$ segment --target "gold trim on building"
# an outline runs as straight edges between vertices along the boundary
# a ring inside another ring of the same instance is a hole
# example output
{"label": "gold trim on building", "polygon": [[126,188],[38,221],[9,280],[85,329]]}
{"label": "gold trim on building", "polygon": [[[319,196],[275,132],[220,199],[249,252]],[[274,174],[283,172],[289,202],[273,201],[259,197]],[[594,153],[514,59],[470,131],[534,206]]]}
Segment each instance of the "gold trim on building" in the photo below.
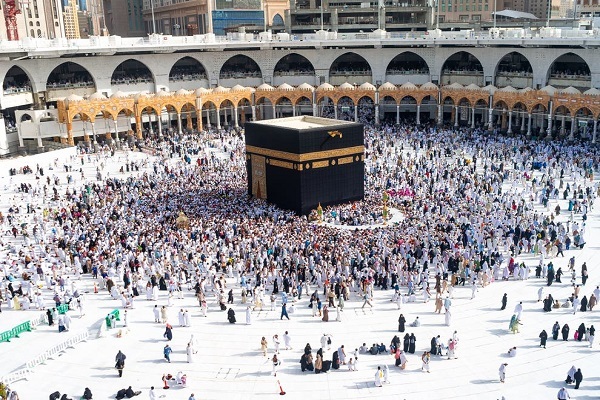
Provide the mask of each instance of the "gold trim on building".
{"label": "gold trim on building", "polygon": [[328,160],[323,160],[321,161],[314,161],[312,164],[312,168],[321,168],[328,167],[330,163],[330,161]]}
{"label": "gold trim on building", "polygon": [[359,153],[364,154],[364,146],[355,146],[346,148],[331,150],[315,152],[300,154],[296,154],[277,150],[267,149],[249,145],[246,146],[246,153],[256,154],[298,163],[315,160],[338,157],[353,155]]}
{"label": "gold trim on building", "polygon": [[347,157],[339,158],[338,161],[338,165],[348,164],[353,162],[354,161],[354,157],[350,156],[351,157]]}
{"label": "gold trim on building", "polygon": [[290,162],[273,159],[269,159],[268,164],[271,166],[280,167],[288,169],[294,169],[294,164]]}

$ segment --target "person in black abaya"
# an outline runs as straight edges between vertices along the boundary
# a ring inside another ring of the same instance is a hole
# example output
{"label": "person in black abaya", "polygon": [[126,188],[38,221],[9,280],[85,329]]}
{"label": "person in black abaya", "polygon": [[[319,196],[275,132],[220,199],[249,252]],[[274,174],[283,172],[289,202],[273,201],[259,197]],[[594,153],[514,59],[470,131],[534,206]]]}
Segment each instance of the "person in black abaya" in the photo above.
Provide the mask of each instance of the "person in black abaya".
{"label": "person in black abaya", "polygon": [[167,287],[166,282],[164,277],[160,277],[159,282],[159,290],[162,291],[166,291],[167,289]]}
{"label": "person in black abaya", "polygon": [[547,286],[551,286],[554,280],[554,270],[550,268],[548,268],[547,279]]}
{"label": "person in black abaya", "polygon": [[228,313],[228,321],[232,324],[236,323],[235,312],[232,308],[229,308]]}
{"label": "person in black abaya", "polygon": [[583,338],[585,334],[585,330],[586,331],[584,323],[581,323],[579,326],[577,331],[578,333],[577,341],[582,341]]}
{"label": "person in black abaya", "polygon": [[46,313],[48,320],[49,327],[54,325],[53,319],[53,315],[51,309],[47,309]]}
{"label": "person in black abaya", "polygon": [[336,370],[340,368],[339,357],[338,352],[334,350],[333,355],[332,363],[331,367]]}
{"label": "person in black abaya", "polygon": [[502,298],[502,305],[500,310],[504,310],[506,308],[507,302],[507,295],[505,292]]}
{"label": "person in black abaya", "polygon": [[569,324],[564,324],[561,330],[563,341],[568,341],[568,337],[570,329],[568,325]]}
{"label": "person in black abaya", "polygon": [[437,347],[436,338],[435,336],[431,338],[430,345],[430,354],[433,355],[437,355]]}
{"label": "person in black abaya", "polygon": [[403,350],[406,354],[408,352],[410,341],[410,337],[408,333],[406,333],[403,339]]}
{"label": "person in black abaya", "polygon": [[408,352],[412,354],[414,354],[416,349],[416,338],[413,332],[412,334],[411,332],[409,344],[409,348]]}
{"label": "person in black abaya", "polygon": [[543,331],[539,334],[540,342],[540,346],[544,348],[544,349],[546,348],[546,344],[548,336],[546,331],[545,330],[541,330]]}
{"label": "person in black abaya", "polygon": [[404,314],[400,314],[400,316],[398,320],[398,331],[400,332],[404,332],[405,330],[405,325],[406,321],[404,316],[402,315]]}
{"label": "person in black abaya", "polygon": [[556,272],[555,279],[556,284],[557,283],[562,283],[561,281],[561,277],[563,274],[562,269],[560,266]]}
{"label": "person in black abaya", "polygon": [[588,301],[587,296],[583,296],[580,303],[581,304],[580,309],[581,312],[583,312],[587,311]]}

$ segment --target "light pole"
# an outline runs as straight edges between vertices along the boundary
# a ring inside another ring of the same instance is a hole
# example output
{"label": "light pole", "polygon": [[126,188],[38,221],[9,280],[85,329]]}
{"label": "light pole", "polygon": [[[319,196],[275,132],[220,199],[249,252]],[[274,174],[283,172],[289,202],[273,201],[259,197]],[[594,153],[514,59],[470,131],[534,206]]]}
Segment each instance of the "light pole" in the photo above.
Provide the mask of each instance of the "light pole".
{"label": "light pole", "polygon": [[153,2],[154,2],[154,0],[150,0],[151,10],[152,22],[152,26],[153,34],[156,34],[155,18]]}
{"label": "light pole", "polygon": [[552,4],[552,0],[548,0],[548,7],[547,16],[546,27],[549,27],[550,25],[551,12]]}
{"label": "light pole", "polygon": [[321,14],[320,23],[321,21],[321,31],[325,30],[324,29],[324,13],[323,0],[321,0],[320,8]]}
{"label": "light pole", "polygon": [[436,0],[436,6],[437,4],[436,11],[436,30],[439,30],[439,26],[440,10],[440,1],[442,0]]}
{"label": "light pole", "polygon": [[[23,11],[24,22],[25,26],[25,30],[26,38],[29,38],[29,29],[27,21],[27,12],[29,9],[29,1],[19,0],[20,9],[24,10]],[[26,11],[25,5],[27,5],[27,9]]]}
{"label": "light pole", "polygon": [[496,28],[497,12],[497,0],[494,0],[494,13],[493,26],[494,30]]}

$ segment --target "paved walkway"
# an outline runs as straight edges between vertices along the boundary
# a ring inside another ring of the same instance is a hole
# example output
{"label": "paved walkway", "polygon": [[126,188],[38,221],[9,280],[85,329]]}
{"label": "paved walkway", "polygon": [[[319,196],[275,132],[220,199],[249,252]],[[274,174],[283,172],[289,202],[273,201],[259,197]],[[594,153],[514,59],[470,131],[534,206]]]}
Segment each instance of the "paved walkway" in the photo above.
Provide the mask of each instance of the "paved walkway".
{"label": "paved walkway", "polygon": [[[240,304],[239,290],[234,279],[228,279],[228,286],[236,288],[235,306],[238,324],[228,324],[226,313],[218,311],[214,301],[210,300],[208,317],[203,318],[192,292],[185,291],[184,300],[175,300],[169,311],[169,321],[173,324],[172,363],[166,363],[162,356],[164,326],[153,322],[152,308],[155,303],[140,297],[130,311],[128,333],[117,338],[118,329],[110,331],[102,338],[89,340],[36,368],[28,381],[18,381],[11,386],[19,392],[21,400],[46,399],[49,393],[58,390],[75,398],[83,393],[85,387],[91,387],[95,399],[113,398],[118,389],[130,386],[143,392],[139,399],[147,399],[150,386],[154,385],[162,398],[186,400],[192,392],[200,399],[263,399],[280,398],[278,380],[291,399],[377,398],[402,399],[508,399],[554,399],[572,364],[582,369],[584,380],[580,390],[569,389],[573,399],[594,399],[600,394],[599,343],[590,350],[585,342],[549,340],[547,349],[540,349],[538,335],[543,328],[549,333],[555,321],[569,324],[573,333],[581,322],[600,327],[600,310],[573,315],[572,310],[560,309],[545,314],[537,301],[537,291],[543,280],[532,278],[526,281],[495,282],[479,291],[472,301],[470,288],[457,287],[454,291],[452,326],[444,326],[444,316],[433,313],[435,303],[408,303],[399,311],[391,301],[392,291],[375,291],[374,308],[361,309],[362,301],[353,293],[344,310],[342,322],[327,322],[311,317],[307,296],[299,300],[290,321],[279,319],[279,311],[262,311],[253,313],[252,325],[245,325],[244,306]],[[333,351],[343,344],[348,353],[362,344],[385,343],[386,347],[397,332],[397,319],[401,311],[409,322],[419,315],[422,327],[406,329],[417,336],[417,353],[408,356],[407,370],[395,369],[393,357],[388,355],[360,355],[357,373],[343,367],[328,374],[301,373],[299,362],[304,346],[309,342],[314,351],[320,347],[319,340],[323,333],[332,334],[332,349],[324,352],[329,360]],[[42,327],[36,332],[23,334],[22,338],[0,344],[0,377],[52,346],[60,339],[68,339],[69,333],[60,334],[49,327]],[[565,251],[565,256],[552,260],[556,266],[567,270],[567,260],[575,255],[577,270],[587,261],[590,278],[581,293],[589,296],[600,280],[598,257],[600,230],[599,207],[589,214],[586,249]],[[88,329],[111,310],[122,305],[104,292],[94,294],[91,278],[85,275],[79,285],[86,294],[86,315],[81,321],[73,317],[73,332]],[[456,329],[460,339],[456,360],[432,357],[430,374],[421,372],[420,354],[429,348],[430,339],[439,334],[445,342]],[[261,336],[268,338],[272,357],[272,335],[281,335],[287,330],[292,337],[294,350],[281,350],[282,364],[276,378],[271,375],[271,363],[259,353]],[[188,388],[162,389],[161,376],[165,373],[176,375],[179,370],[188,375]],[[515,335],[508,333],[508,325],[514,306],[523,300],[524,309],[520,333]],[[11,326],[38,313],[9,311],[4,307],[0,319],[2,327]],[[390,365],[390,383],[380,388],[374,387],[373,376],[378,365]],[[572,292],[568,279],[563,282],[544,289],[562,302]],[[185,347],[192,333],[198,339],[199,351],[191,365],[186,362]],[[177,311],[184,306],[192,313],[192,327],[180,328],[177,323]],[[121,349],[127,356],[124,378],[119,378],[114,367],[114,356]],[[11,165],[21,166],[27,163],[35,169],[36,158],[0,161],[4,174]],[[508,362],[506,384],[498,381],[498,367],[503,362]],[[0,198],[2,211],[10,204],[14,193],[4,191]],[[120,162],[115,160],[106,167],[106,172],[117,175]],[[530,266],[537,265],[537,258],[527,255],[518,259]],[[508,308],[499,312],[502,293],[508,293]],[[506,352],[513,345],[520,349],[516,358],[508,358]],[[95,176],[95,166],[86,163],[83,168],[87,176]],[[33,175],[13,177],[13,182],[34,180]],[[158,305],[167,305],[166,292],[161,292]],[[64,183],[64,170],[54,170]],[[131,157],[149,157],[138,153]]]}

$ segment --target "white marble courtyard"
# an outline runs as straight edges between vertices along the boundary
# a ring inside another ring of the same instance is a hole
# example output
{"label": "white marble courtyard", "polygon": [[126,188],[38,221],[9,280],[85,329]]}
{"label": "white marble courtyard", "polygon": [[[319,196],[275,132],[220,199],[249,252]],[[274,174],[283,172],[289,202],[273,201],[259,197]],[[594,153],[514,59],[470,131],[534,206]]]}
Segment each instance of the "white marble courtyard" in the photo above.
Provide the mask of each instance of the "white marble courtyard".
{"label": "white marble courtyard", "polygon": [[[545,314],[536,296],[540,286],[562,303],[573,291],[566,273],[562,283],[546,287],[544,279],[535,279],[533,267],[528,281],[499,281],[479,290],[473,300],[469,286],[455,288],[453,295],[451,327],[444,326],[444,315],[434,314],[434,301],[404,304],[401,311],[390,300],[394,290],[375,290],[374,309],[361,309],[362,301],[354,292],[344,308],[342,322],[335,322],[332,312],[328,323],[312,317],[305,294],[297,304],[290,321],[280,319],[279,307],[272,311],[265,305],[263,311],[252,313],[252,325],[245,325],[245,305],[240,304],[240,290],[235,278],[227,280],[228,289],[234,287],[237,324],[228,324],[226,313],[219,311],[215,301],[209,299],[209,313],[204,319],[193,291],[184,291],[184,299],[174,299],[169,311],[169,321],[173,326],[171,364],[162,358],[164,324],[153,323],[152,307],[167,305],[167,292],[160,292],[159,302],[147,301],[144,295],[137,298],[132,309],[128,310],[128,326],[101,332],[100,327],[107,313],[122,306],[120,301],[112,299],[107,292],[93,293],[93,281],[87,274],[77,284],[85,294],[85,315],[80,318],[77,310],[69,311],[73,320],[70,332],[58,333],[58,329],[43,324],[8,343],[0,343],[0,377],[18,370],[41,353],[83,332],[88,332],[88,338],[32,369],[25,379],[10,384],[22,400],[44,400],[56,390],[78,400],[86,386],[91,389],[95,399],[114,398],[118,390],[130,386],[143,392],[137,399],[148,399],[148,390],[154,385],[160,398],[187,400],[192,392],[197,399],[267,399],[284,397],[293,399],[376,398],[403,399],[495,399],[520,400],[555,399],[572,364],[582,369],[584,379],[579,391],[567,386],[572,399],[600,399],[600,345],[597,340],[591,350],[585,341],[577,342],[571,339],[580,322],[600,328],[600,307],[591,312],[573,314],[572,309],[561,308]],[[394,366],[394,358],[389,355],[360,355],[357,372],[351,372],[344,366],[327,374],[301,373],[299,361],[305,345],[310,342],[314,353],[320,346],[320,337],[325,333],[332,334],[332,349],[325,352],[325,359],[331,359],[333,351],[343,344],[348,353],[363,344],[384,343],[387,347],[397,331],[397,320],[401,312],[410,323],[419,315],[423,326],[405,330],[417,337],[416,354],[408,354],[408,367],[402,371]],[[34,182],[34,175],[7,176],[9,167],[41,164],[48,174],[59,175],[64,192],[67,188],[63,162],[74,150],[64,150],[59,153],[0,161],[0,211],[5,212],[11,204],[25,205],[26,200],[15,194],[14,187],[19,181]],[[590,278],[580,294],[589,296],[600,281],[600,210],[597,205],[588,215],[585,249],[565,251],[565,256],[552,259],[553,263],[567,273],[569,257],[575,256],[579,284],[581,263],[587,262]],[[456,361],[432,356],[431,374],[421,372],[420,354],[430,348],[431,337],[439,335],[445,343],[455,330],[460,338]],[[263,357],[259,349],[262,335],[269,339],[269,356],[273,355],[271,339],[275,333],[281,337],[286,330],[292,336],[293,350],[281,350],[282,364],[276,378],[272,376],[270,359]],[[3,302],[0,317],[0,332],[40,315],[40,311],[13,311]],[[549,339],[547,349],[540,348],[538,336],[543,328],[550,334],[554,321],[571,326],[570,340],[566,342]],[[188,376],[187,387],[173,386],[167,390],[162,389],[161,376],[166,373],[176,375],[180,370]],[[507,328],[515,305],[523,300],[524,310],[519,334],[511,334]],[[375,388],[373,378],[376,368],[384,365],[390,368],[390,384]],[[193,333],[200,347],[193,363],[186,363],[185,347]],[[119,151],[104,170],[115,176],[126,156]],[[123,378],[118,378],[114,358],[119,349],[127,355]],[[179,327],[177,315],[180,308],[188,309],[192,316],[192,327]],[[3,225],[3,244],[22,244],[22,240],[6,234],[8,226]],[[499,383],[498,368],[502,362],[508,362],[506,383]],[[95,165],[86,162],[83,168],[88,179],[95,179]],[[518,259],[532,267],[538,264],[537,257],[527,255]],[[51,172],[47,168],[53,157],[60,157],[58,167]],[[508,293],[508,307],[503,311],[499,310],[503,293]],[[506,353],[513,345],[518,348],[518,356],[509,358]],[[44,288],[46,304],[52,305],[51,291]],[[150,156],[135,152],[130,158],[137,159]],[[287,394],[281,397],[278,380]],[[560,200],[562,209],[567,210],[566,202]],[[117,338],[118,331],[127,333]]]}

